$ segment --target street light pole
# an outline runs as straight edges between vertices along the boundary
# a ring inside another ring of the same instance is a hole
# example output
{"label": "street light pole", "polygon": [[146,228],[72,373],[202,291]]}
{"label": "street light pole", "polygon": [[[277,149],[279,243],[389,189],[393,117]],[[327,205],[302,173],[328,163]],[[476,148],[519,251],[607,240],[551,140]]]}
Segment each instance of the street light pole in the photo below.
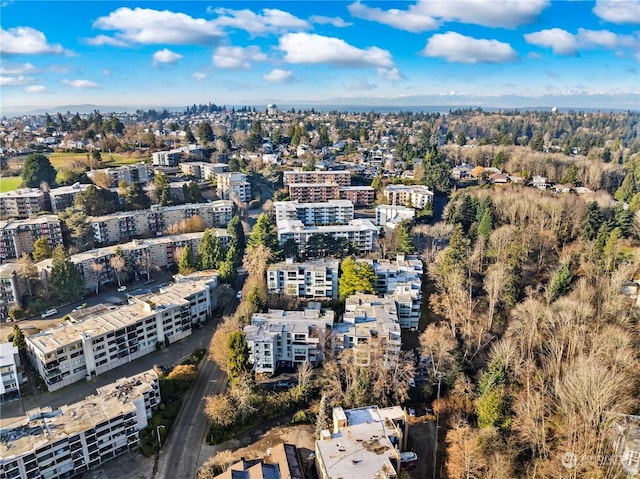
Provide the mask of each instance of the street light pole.
{"label": "street light pole", "polygon": [[[432,479],[436,478],[437,453],[438,445],[438,440],[439,418],[439,403],[438,406],[438,410],[436,413],[435,441],[433,462],[433,466]],[[440,398],[440,393],[442,374],[438,372],[438,381],[437,398],[438,403]]]}
{"label": "street light pole", "polygon": [[161,440],[160,436],[159,429],[160,428],[166,429],[164,425],[158,425],[156,428],[157,436],[159,447],[158,449],[162,448],[161,447]]}

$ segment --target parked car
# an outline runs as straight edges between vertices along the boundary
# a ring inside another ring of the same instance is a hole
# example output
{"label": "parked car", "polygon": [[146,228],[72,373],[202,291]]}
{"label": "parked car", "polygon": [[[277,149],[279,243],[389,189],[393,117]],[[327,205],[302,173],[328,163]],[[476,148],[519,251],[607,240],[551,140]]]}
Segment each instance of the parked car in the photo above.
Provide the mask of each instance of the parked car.
{"label": "parked car", "polygon": [[238,291],[236,295],[236,297],[237,299],[241,299],[242,297],[242,291]]}
{"label": "parked car", "polygon": [[72,309],[72,312],[76,312],[84,308],[83,307],[81,304],[80,306],[78,306]]}
{"label": "parked car", "polygon": [[41,318],[46,318],[54,315],[58,313],[57,309],[54,308],[46,310],[44,313],[41,314]]}
{"label": "parked car", "polygon": [[417,454],[414,452],[404,452],[400,454],[400,469],[405,470],[410,470],[415,468],[417,464]]}
{"label": "parked car", "polygon": [[409,408],[409,416],[412,417],[416,417],[416,412],[415,408]]}
{"label": "parked car", "polygon": [[126,290],[127,288],[127,286],[125,285],[123,285],[117,288],[118,293],[119,292],[122,292]]}

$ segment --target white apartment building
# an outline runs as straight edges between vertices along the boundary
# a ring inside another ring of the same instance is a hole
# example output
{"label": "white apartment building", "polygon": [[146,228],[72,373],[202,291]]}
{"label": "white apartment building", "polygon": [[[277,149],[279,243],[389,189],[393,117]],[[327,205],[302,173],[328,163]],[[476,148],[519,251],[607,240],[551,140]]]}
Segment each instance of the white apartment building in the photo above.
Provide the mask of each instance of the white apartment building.
{"label": "white apartment building", "polygon": [[333,310],[320,310],[320,303],[310,303],[308,308],[303,311],[270,310],[266,313],[257,313],[253,315],[250,325],[244,327],[244,332],[249,348],[249,360],[255,372],[260,373],[272,374],[281,366],[295,367],[306,361],[316,365],[321,363],[324,359],[324,351],[327,326],[333,322]]}
{"label": "white apartment building", "polygon": [[185,175],[192,176],[197,180],[208,180],[216,177],[216,174],[226,172],[229,166],[225,163],[192,162],[179,163],[180,171]]}
{"label": "white apartment building", "polygon": [[104,174],[106,173],[111,179],[110,187],[117,187],[121,182],[125,182],[128,185],[137,182],[144,184],[151,182],[154,176],[154,172],[152,166],[143,162],[139,162],[139,163],[97,170],[92,170],[86,173],[87,175],[92,181],[97,172]]}
{"label": "white apartment building", "polygon": [[335,238],[345,238],[356,245],[360,254],[365,254],[373,251],[375,238],[377,237],[378,231],[375,225],[369,219],[356,219],[350,220],[347,224],[337,225],[305,226],[301,220],[285,220],[277,222],[277,231],[280,244],[282,244],[289,239],[295,240],[302,254],[305,250],[307,241],[313,234],[328,234]]}
{"label": "white apartment building", "polygon": [[233,196],[237,196],[240,201],[245,202],[249,202],[251,199],[251,186],[247,179],[247,175],[237,172],[228,172],[224,173],[216,173],[217,189],[217,196],[222,199],[229,199]]}
{"label": "white apartment building", "polygon": [[24,253],[30,254],[34,251],[34,242],[40,238],[45,238],[50,248],[52,249],[59,245],[63,244],[61,225],[57,215],[43,215],[27,219],[19,220],[6,220],[0,221],[0,259],[18,258]]}
{"label": "white apartment building", "polygon": [[20,305],[22,296],[26,291],[26,284],[18,275],[18,266],[14,263],[7,263],[0,265],[0,319],[6,318],[9,308],[13,305]]}
{"label": "white apartment building", "polygon": [[12,343],[0,343],[0,403],[4,401],[20,398],[20,384],[23,382],[20,370],[21,363],[18,349]]}
{"label": "white apartment building", "polygon": [[133,238],[166,234],[168,228],[194,216],[199,216],[208,228],[220,226],[226,226],[233,216],[234,204],[228,200],[220,200],[206,203],[193,203],[171,206],[152,205],[150,209],[115,213],[97,217],[88,217],[88,222],[92,229],[95,242],[102,245],[119,243]]}
{"label": "white apartment building", "polygon": [[372,266],[376,274],[376,282],[375,286],[376,292],[394,300],[396,303],[400,327],[404,329],[417,330],[421,312],[423,266],[422,261],[415,257],[406,257],[402,254],[398,254],[394,260],[384,259],[369,260],[357,258],[356,262],[366,262]]}
{"label": "white apartment building", "polygon": [[98,388],[95,394],[75,403],[53,410],[49,407],[30,410],[25,418],[14,423],[2,430],[3,440],[0,444],[0,477],[8,479],[33,479],[37,478],[58,479],[80,476],[85,472],[129,451],[135,452],[139,444],[139,431],[147,427],[148,421],[157,410],[161,401],[158,377],[153,369],[134,376],[120,379],[114,383]]}
{"label": "white apartment building", "polygon": [[319,479],[341,478],[346,479],[397,479],[400,469],[400,451],[405,448],[408,435],[408,421],[404,410],[398,406],[383,408],[370,406],[345,411],[341,406],[332,409],[333,431],[323,430],[315,444],[315,461]]}
{"label": "white apartment building", "polygon": [[338,260],[327,258],[296,263],[289,257],[285,262],[281,262],[269,265],[266,273],[267,277],[267,286],[269,294],[281,294],[308,299],[337,299],[339,264]]}
{"label": "white apartment building", "polygon": [[415,218],[415,209],[406,207],[401,205],[386,205],[382,204],[376,206],[376,220],[375,224],[379,226],[394,229],[401,222],[406,220],[411,221]]}
{"label": "white apartment building", "polygon": [[283,182],[285,186],[298,183],[333,183],[342,186],[351,186],[351,173],[347,170],[334,170],[332,171],[287,171],[283,172]]}
{"label": "white apartment building", "polygon": [[375,295],[358,293],[346,298],[345,309],[342,323],[334,323],[331,332],[331,350],[335,356],[345,350],[353,350],[355,363],[361,366],[369,366],[379,360],[384,364],[389,364],[397,359],[401,349],[401,334],[395,301],[390,298],[381,298]]}
{"label": "white apartment building", "polygon": [[42,211],[49,210],[49,195],[37,188],[23,188],[18,190],[0,193],[0,219],[6,219],[10,218],[19,219],[25,219],[35,215]]}
{"label": "white apartment building", "polygon": [[73,205],[76,196],[86,190],[91,185],[78,183],[74,183],[73,185],[54,188],[50,189],[49,196],[52,212],[60,212]]}
{"label": "white apartment building", "polygon": [[352,202],[347,200],[331,200],[326,202],[314,203],[300,203],[296,200],[292,201],[282,201],[274,202],[274,207],[276,222],[287,220],[299,220],[306,226],[345,224],[354,219],[354,206]]}
{"label": "white apartment building", "polygon": [[432,203],[433,199],[434,193],[425,186],[419,185],[410,185],[392,184],[386,186],[384,192],[385,200],[392,205],[402,205],[419,209],[425,208],[428,204]]}

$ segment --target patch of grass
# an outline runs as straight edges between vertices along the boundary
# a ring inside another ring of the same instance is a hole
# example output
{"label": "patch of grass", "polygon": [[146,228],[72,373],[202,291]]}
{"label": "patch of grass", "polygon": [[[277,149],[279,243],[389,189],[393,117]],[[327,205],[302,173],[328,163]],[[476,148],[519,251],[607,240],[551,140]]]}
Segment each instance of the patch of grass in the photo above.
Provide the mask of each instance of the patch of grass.
{"label": "patch of grass", "polygon": [[[89,163],[87,158],[88,152],[55,152],[48,155],[52,165],[57,169],[62,168],[68,168],[74,165],[85,165]],[[137,154],[128,154],[110,153],[106,152],[101,154],[103,165],[112,167],[136,163],[149,160],[151,158],[145,157],[141,157]]]}
{"label": "patch of grass", "polygon": [[22,178],[19,176],[13,176],[9,177],[0,177],[0,192],[5,192],[17,190],[22,182]]}

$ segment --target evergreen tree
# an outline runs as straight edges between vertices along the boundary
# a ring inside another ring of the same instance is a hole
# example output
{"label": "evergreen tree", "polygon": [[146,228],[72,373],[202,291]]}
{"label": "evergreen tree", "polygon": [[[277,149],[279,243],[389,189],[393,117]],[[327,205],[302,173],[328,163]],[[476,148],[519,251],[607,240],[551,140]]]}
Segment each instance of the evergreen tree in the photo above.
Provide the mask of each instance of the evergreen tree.
{"label": "evergreen tree", "polygon": [[261,244],[271,249],[274,253],[280,249],[275,225],[271,216],[265,213],[261,213],[257,219],[248,242],[248,246],[255,246]]}
{"label": "evergreen tree", "polygon": [[137,182],[134,182],[127,188],[125,196],[125,201],[127,205],[129,210],[136,210],[147,209],[151,206],[151,201],[143,189],[141,183]]}
{"label": "evergreen tree", "polygon": [[408,255],[413,253],[415,249],[413,242],[413,238],[411,232],[411,225],[409,221],[403,221],[398,224],[396,228],[397,242],[398,243],[397,250],[402,253]]}
{"label": "evergreen tree", "polygon": [[12,336],[12,343],[19,351],[23,351],[26,347],[26,343],[24,334],[20,327],[16,323],[13,328],[11,336]]}
{"label": "evergreen tree", "polygon": [[69,259],[68,254],[60,244],[53,250],[52,259],[53,257],[50,279],[53,294],[61,301],[67,302],[75,300],[81,297],[83,293],[83,280],[80,273]]}
{"label": "evergreen tree", "polygon": [[24,187],[36,188],[40,187],[40,184],[44,182],[51,186],[55,186],[57,172],[50,162],[49,158],[44,155],[34,153],[27,156],[23,164],[21,176]]}
{"label": "evergreen tree", "polygon": [[217,237],[214,229],[206,229],[198,249],[199,270],[217,269],[222,261],[225,259],[225,253],[218,237]]}
{"label": "evergreen tree", "polygon": [[375,271],[371,265],[367,263],[357,263],[353,257],[349,257],[344,259],[341,265],[341,275],[339,279],[339,294],[340,300],[344,301],[349,296],[360,291],[366,293],[374,293],[376,277]]}
{"label": "evergreen tree", "polygon": [[484,213],[478,225],[477,231],[478,235],[483,236],[487,241],[493,229],[493,228],[491,211],[488,208],[484,210]]}
{"label": "evergreen tree", "polygon": [[228,355],[228,374],[230,382],[232,383],[244,374],[250,370],[249,357],[249,348],[245,337],[242,332],[238,331],[230,334],[227,341]]}
{"label": "evergreen tree", "polygon": [[569,292],[573,276],[569,268],[566,264],[562,264],[556,272],[553,277],[551,281],[550,287],[550,291],[551,301],[555,301],[555,300]]}
{"label": "evergreen tree", "polygon": [[195,268],[195,262],[191,250],[188,246],[184,246],[181,251],[180,258],[178,264],[178,272],[181,274],[188,274],[193,272]]}
{"label": "evergreen tree", "polygon": [[468,254],[469,241],[465,238],[461,224],[456,224],[448,245],[444,252],[443,267],[445,271],[451,271],[456,268],[465,268]]}
{"label": "evergreen tree", "polygon": [[34,243],[33,247],[34,249],[32,253],[33,258],[36,263],[51,257],[52,251],[46,238],[40,236]]}
{"label": "evergreen tree", "polygon": [[173,199],[170,190],[169,178],[162,172],[157,172],[154,178],[155,197],[157,204],[163,206],[167,206],[173,204]]}
{"label": "evergreen tree", "polygon": [[596,238],[598,231],[604,222],[604,217],[600,208],[598,204],[595,201],[588,204],[588,209],[587,213],[585,226],[582,233],[582,237],[590,241]]}
{"label": "evergreen tree", "polygon": [[200,144],[205,145],[214,141],[215,140],[215,136],[212,129],[210,123],[206,121],[201,123],[198,127],[197,131],[198,137]]}
{"label": "evergreen tree", "polygon": [[237,266],[241,263],[246,244],[245,236],[243,226],[238,215],[234,215],[227,225],[227,231],[229,235],[229,250],[233,250],[235,256],[233,258],[233,264]]}

